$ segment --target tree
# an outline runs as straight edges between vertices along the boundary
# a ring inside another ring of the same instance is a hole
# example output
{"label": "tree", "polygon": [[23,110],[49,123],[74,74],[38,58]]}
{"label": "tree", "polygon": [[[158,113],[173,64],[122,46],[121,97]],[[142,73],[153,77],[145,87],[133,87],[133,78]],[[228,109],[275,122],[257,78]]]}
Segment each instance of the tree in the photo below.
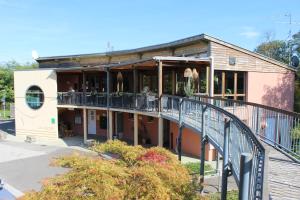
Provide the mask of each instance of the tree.
{"label": "tree", "polygon": [[13,102],[14,98],[13,79],[13,71],[16,70],[28,69],[37,68],[37,63],[29,63],[21,64],[15,61],[10,61],[0,65],[0,99],[1,99],[5,96],[6,101],[9,102]]}
{"label": "tree", "polygon": [[285,41],[279,40],[272,40],[274,41],[265,42],[259,45],[254,51],[261,54],[277,60],[284,63],[288,63],[289,61],[289,45]]}

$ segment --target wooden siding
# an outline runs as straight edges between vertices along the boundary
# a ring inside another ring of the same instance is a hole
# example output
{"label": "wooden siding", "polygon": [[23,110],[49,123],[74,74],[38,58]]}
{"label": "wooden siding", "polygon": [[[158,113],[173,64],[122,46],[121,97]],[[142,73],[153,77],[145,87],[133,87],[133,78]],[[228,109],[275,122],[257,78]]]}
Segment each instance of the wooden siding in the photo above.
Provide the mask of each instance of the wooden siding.
{"label": "wooden siding", "polygon": [[[228,70],[241,71],[266,72],[281,73],[285,73],[289,72],[289,70],[277,65],[245,53],[232,48],[227,47],[223,45],[214,42],[210,42],[211,56],[213,56],[214,60],[214,66],[215,70]],[[236,59],[236,64],[234,65],[229,65],[229,57],[235,57]]]}
{"label": "wooden siding", "polygon": [[174,51],[174,55],[176,56],[187,55],[185,56],[196,54],[203,53],[208,51],[208,44],[202,42],[198,42],[198,43],[192,45],[176,48]]}

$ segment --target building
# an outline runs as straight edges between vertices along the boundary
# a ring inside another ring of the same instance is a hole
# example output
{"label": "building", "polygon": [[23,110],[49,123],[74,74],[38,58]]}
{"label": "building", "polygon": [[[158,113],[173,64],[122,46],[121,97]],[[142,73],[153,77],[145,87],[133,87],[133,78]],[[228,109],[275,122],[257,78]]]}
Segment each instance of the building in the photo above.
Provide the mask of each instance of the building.
{"label": "building", "polygon": [[[184,96],[187,92],[192,91],[194,95],[201,95],[253,102],[288,110],[293,110],[294,82],[295,70],[280,62],[204,34],[202,34],[172,42],[135,49],[92,54],[46,57],[37,58],[39,69],[35,70],[15,71],[15,104],[16,136],[25,138],[29,137],[38,140],[55,140],[76,135],[81,136],[85,142],[90,138],[111,139],[115,137],[132,144],[155,145],[162,146],[174,150],[176,146],[176,139],[178,135],[178,124],[163,118],[160,114],[161,109],[179,104],[167,101],[169,95]],[[184,128],[183,152],[190,155],[199,156],[200,152],[200,136],[188,128]],[[215,151],[212,145],[207,144],[206,159],[210,160],[214,159]],[[192,87],[187,87],[189,81]]]}

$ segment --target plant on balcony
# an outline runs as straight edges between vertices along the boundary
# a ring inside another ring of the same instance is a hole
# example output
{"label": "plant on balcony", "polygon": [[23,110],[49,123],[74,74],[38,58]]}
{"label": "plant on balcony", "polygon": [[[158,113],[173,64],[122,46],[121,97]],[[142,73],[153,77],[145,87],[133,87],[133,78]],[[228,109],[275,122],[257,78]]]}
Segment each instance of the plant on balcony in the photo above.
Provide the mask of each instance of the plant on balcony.
{"label": "plant on balcony", "polygon": [[194,83],[192,77],[188,77],[187,80],[187,82],[185,86],[184,85],[184,89],[185,95],[189,97],[193,95],[194,93],[194,89],[195,91],[194,87]]}

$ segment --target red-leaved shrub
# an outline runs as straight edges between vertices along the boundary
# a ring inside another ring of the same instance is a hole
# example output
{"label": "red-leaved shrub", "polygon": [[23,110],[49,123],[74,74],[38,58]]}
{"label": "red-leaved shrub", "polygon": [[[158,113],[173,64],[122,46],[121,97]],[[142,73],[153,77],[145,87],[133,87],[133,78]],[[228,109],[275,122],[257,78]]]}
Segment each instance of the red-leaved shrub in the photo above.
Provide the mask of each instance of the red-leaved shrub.
{"label": "red-leaved shrub", "polygon": [[167,157],[154,150],[151,149],[149,150],[144,154],[138,158],[138,160],[146,162],[151,162],[163,164],[166,163],[167,159]]}

